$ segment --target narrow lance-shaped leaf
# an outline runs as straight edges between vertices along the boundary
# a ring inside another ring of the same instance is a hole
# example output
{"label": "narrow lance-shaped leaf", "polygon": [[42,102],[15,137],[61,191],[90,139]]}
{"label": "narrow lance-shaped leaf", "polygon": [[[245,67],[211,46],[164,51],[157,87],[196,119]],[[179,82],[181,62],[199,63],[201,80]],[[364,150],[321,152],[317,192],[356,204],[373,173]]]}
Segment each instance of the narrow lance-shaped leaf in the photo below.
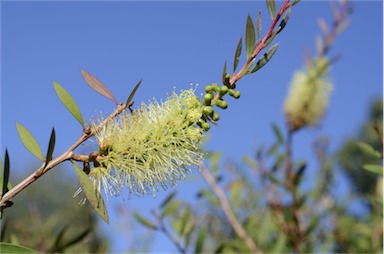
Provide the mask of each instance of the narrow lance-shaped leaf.
{"label": "narrow lance-shaped leaf", "polygon": [[173,202],[167,205],[163,211],[160,217],[163,218],[170,214],[174,213],[181,205],[181,202],[177,201],[176,201],[174,202]]}
{"label": "narrow lance-shaped leaf", "polygon": [[163,208],[175,197],[176,193],[174,190],[172,193],[171,191],[171,194],[167,196],[167,198],[161,203],[159,207],[162,208]]}
{"label": "narrow lance-shaped leaf", "polygon": [[55,238],[55,240],[52,246],[49,250],[48,252],[51,253],[59,252],[60,250],[60,245],[62,245],[62,243],[64,235],[67,231],[69,227],[68,225],[65,225],[58,234]]}
{"label": "narrow lance-shaped leaf", "polygon": [[2,191],[1,196],[2,198],[7,191],[8,193],[8,184],[10,172],[10,166],[9,157],[7,149],[6,149],[5,153],[4,164],[4,172],[2,176]]}
{"label": "narrow lance-shaped leaf", "polygon": [[280,130],[276,124],[273,124],[272,127],[275,135],[277,139],[279,144],[281,145],[284,144],[284,139],[282,134]]}
{"label": "narrow lance-shaped leaf", "polygon": [[277,33],[276,34],[280,33],[283,30],[287,23],[289,19],[291,11],[291,8],[289,8],[285,14],[279,25],[277,29]]}
{"label": "narrow lance-shaped leaf", "polygon": [[291,6],[293,6],[300,2],[300,0],[295,0],[293,1]]}
{"label": "narrow lance-shaped leaf", "polygon": [[80,242],[92,232],[92,226],[90,226],[84,230],[77,235],[73,236],[73,238],[69,240],[62,246],[61,247],[62,251],[60,252],[64,252],[65,249],[76,244],[76,243]]}
{"label": "narrow lance-shaped leaf", "polygon": [[137,220],[140,223],[144,226],[154,230],[158,229],[156,228],[158,227],[151,222],[139,214],[138,213],[134,213],[133,215]]}
{"label": "narrow lance-shaped leaf", "polygon": [[255,30],[253,22],[251,17],[248,15],[246,26],[246,48],[247,58],[249,58],[252,54],[255,48]]}
{"label": "narrow lance-shaped leaf", "polygon": [[382,176],[383,174],[383,166],[381,165],[371,164],[362,165],[364,166],[362,167],[366,170]]}
{"label": "narrow lance-shaped leaf", "polygon": [[222,83],[225,84],[225,77],[227,73],[227,65],[226,61],[223,68],[222,79]]}
{"label": "narrow lance-shaped leaf", "polygon": [[254,170],[256,170],[258,167],[257,163],[250,157],[248,156],[243,156],[242,160],[250,167]]}
{"label": "narrow lance-shaped leaf", "polygon": [[117,104],[116,100],[113,95],[110,91],[104,84],[91,74],[83,70],[81,70],[82,75],[87,84],[95,91],[100,94],[109,99],[113,101]]}
{"label": "narrow lance-shaped leaf", "polygon": [[358,142],[356,143],[359,148],[364,154],[373,158],[381,158],[381,153],[377,151],[370,145],[366,143],[362,142]]}
{"label": "narrow lance-shaped leaf", "polygon": [[128,107],[134,96],[140,85],[142,81],[141,79],[136,86],[134,88],[128,98],[126,102],[125,106]]}
{"label": "narrow lance-shaped leaf", "polygon": [[60,85],[56,82],[54,80],[54,87],[58,96],[60,100],[63,104],[68,110],[76,119],[84,128],[84,123],[83,118],[79,109],[76,103],[66,90]]}
{"label": "narrow lance-shaped leaf", "polygon": [[329,30],[327,25],[324,19],[323,18],[319,18],[318,23],[321,31],[324,37],[325,36],[327,35]]}
{"label": "narrow lance-shaped leaf", "polygon": [[186,233],[185,231],[187,223],[190,223],[191,221],[192,210],[190,205],[188,205],[185,210],[183,215],[182,222],[179,233],[182,234]]}
{"label": "narrow lance-shaped leaf", "polygon": [[18,123],[16,123],[16,127],[20,138],[24,146],[36,157],[42,161],[44,160],[43,156],[42,151],[38,143],[32,135],[25,127]]}
{"label": "narrow lance-shaped leaf", "polygon": [[271,17],[271,19],[273,19],[275,15],[276,5],[274,0],[266,0],[268,9]]}
{"label": "narrow lance-shaped leaf", "polygon": [[261,24],[261,12],[259,9],[257,18],[256,22],[256,24],[257,36],[258,40],[260,40],[261,28],[262,27]]}
{"label": "narrow lance-shaped leaf", "polygon": [[255,66],[252,70],[251,73],[253,73],[262,68],[272,57],[276,51],[278,47],[278,43],[274,45],[258,60],[258,61]]}
{"label": "narrow lance-shaped leaf", "polygon": [[15,254],[24,253],[22,254],[27,254],[38,253],[38,251],[20,245],[8,243],[2,242],[1,244],[0,242],[0,247],[1,253]]}
{"label": "narrow lance-shaped leaf", "polygon": [[242,46],[242,37],[240,37],[239,42],[238,42],[234,58],[234,61],[233,72],[235,72],[238,65],[240,56],[241,56]]}
{"label": "narrow lance-shaped leaf", "polygon": [[203,247],[204,241],[206,237],[207,229],[206,225],[205,227],[203,227],[200,231],[196,242],[195,249],[195,253],[202,253],[203,251]]}
{"label": "narrow lance-shaped leaf", "polygon": [[92,182],[86,174],[73,162],[72,163],[76,172],[77,176],[78,179],[82,189],[87,199],[91,205],[102,219],[107,223],[109,223],[109,220],[107,211],[102,197],[100,193],[95,187]]}
{"label": "narrow lance-shaped leaf", "polygon": [[46,156],[46,161],[44,166],[44,170],[48,164],[52,159],[53,151],[54,153],[55,141],[55,131],[53,127],[52,130],[48,146],[48,148]]}

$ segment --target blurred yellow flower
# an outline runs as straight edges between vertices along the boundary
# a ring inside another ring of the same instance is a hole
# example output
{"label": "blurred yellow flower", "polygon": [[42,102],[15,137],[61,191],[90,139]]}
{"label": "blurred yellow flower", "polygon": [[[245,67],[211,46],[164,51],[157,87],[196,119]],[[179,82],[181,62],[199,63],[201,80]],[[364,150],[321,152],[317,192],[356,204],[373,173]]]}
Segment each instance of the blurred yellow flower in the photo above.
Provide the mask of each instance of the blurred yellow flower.
{"label": "blurred yellow flower", "polygon": [[306,71],[297,71],[294,75],[290,85],[290,89],[284,105],[284,111],[286,116],[286,120],[289,126],[291,132],[307,125],[317,125],[324,114],[329,103],[329,99],[332,89],[332,85],[327,77],[327,73],[329,62],[324,58],[314,60],[314,63],[306,67]]}

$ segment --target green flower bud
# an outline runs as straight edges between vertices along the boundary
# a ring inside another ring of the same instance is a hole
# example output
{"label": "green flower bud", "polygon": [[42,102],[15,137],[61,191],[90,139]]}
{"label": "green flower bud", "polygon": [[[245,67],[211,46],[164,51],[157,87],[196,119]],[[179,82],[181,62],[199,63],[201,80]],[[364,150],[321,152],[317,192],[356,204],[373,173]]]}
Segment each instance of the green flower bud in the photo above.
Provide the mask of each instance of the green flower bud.
{"label": "green flower bud", "polygon": [[210,106],[206,106],[205,108],[204,106],[203,113],[206,115],[212,115],[213,111],[212,107]]}
{"label": "green flower bud", "polygon": [[210,105],[211,103],[212,98],[213,100],[213,95],[209,93],[208,93],[204,95],[204,101],[205,105]]}
{"label": "green flower bud", "polygon": [[212,86],[209,86],[209,85],[205,87],[205,91],[208,93],[212,91],[213,90]]}
{"label": "green flower bud", "polygon": [[202,125],[202,129],[205,131],[208,131],[210,128],[210,124],[206,122],[205,121]]}
{"label": "green flower bud", "polygon": [[224,87],[223,85],[220,89],[220,95],[223,95],[227,93],[229,89],[228,88],[228,87],[224,85]]}
{"label": "green flower bud", "polygon": [[214,121],[218,121],[220,119],[220,115],[216,112],[213,112],[212,120]]}
{"label": "green flower bud", "polygon": [[227,102],[223,100],[217,100],[215,104],[217,104],[215,105],[223,109],[226,109],[228,106]]}
{"label": "green flower bud", "polygon": [[228,92],[229,95],[233,97],[235,93],[235,90],[233,89],[229,89]]}
{"label": "green flower bud", "polygon": [[241,96],[240,91],[235,91],[234,95],[232,96],[236,99],[240,98],[240,94]]}
{"label": "green flower bud", "polygon": [[224,85],[225,85],[229,86],[230,84],[230,74],[226,74],[224,78],[224,83],[223,81]]}
{"label": "green flower bud", "polygon": [[214,83],[211,85],[213,89],[215,92],[219,92],[220,90],[220,88],[218,84],[216,83]]}

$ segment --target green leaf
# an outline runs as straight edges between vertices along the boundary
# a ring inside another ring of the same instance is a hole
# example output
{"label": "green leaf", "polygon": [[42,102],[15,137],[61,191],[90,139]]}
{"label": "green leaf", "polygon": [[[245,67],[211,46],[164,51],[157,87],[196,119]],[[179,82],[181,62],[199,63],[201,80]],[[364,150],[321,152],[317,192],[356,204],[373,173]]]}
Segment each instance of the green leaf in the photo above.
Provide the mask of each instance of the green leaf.
{"label": "green leaf", "polygon": [[48,253],[53,253],[58,252],[62,249],[60,249],[61,243],[63,239],[63,237],[65,233],[68,229],[68,225],[65,225],[55,238],[55,240],[52,246],[49,250]]}
{"label": "green leaf", "polygon": [[161,203],[159,207],[162,208],[164,208],[176,195],[176,191],[174,191],[169,194],[171,195],[168,195],[166,199]]}
{"label": "green leaf", "polygon": [[17,254],[21,253],[25,254],[38,253],[38,251],[19,245],[2,242],[1,241],[0,246],[1,253],[13,254],[13,253]]}
{"label": "green leaf", "polygon": [[95,91],[105,97],[113,101],[117,104],[116,100],[113,95],[110,91],[104,84],[91,74],[83,70],[81,70],[82,75],[86,83]]}
{"label": "green leaf", "polygon": [[272,155],[276,155],[276,154],[278,151],[278,149],[280,145],[279,143],[275,143],[268,149],[267,153],[267,157],[271,156]]}
{"label": "green leaf", "polygon": [[285,14],[279,25],[277,29],[277,33],[276,34],[280,33],[283,30],[287,23],[291,12],[291,11],[290,7]]}
{"label": "green leaf", "polygon": [[84,123],[83,118],[79,109],[76,103],[66,90],[60,85],[58,83],[54,81],[54,87],[58,96],[60,100],[63,104],[68,110],[76,119],[84,128]]}
{"label": "green leaf", "polygon": [[143,217],[142,216],[135,212],[133,215],[139,223],[140,223],[144,226],[151,229],[156,230],[157,228],[157,226],[152,223],[148,220]]}
{"label": "green leaf", "polygon": [[186,233],[188,233],[188,230],[186,230],[186,225],[191,222],[191,220],[192,210],[190,205],[189,204],[186,208],[182,217],[182,222],[179,233],[183,235]]}
{"label": "green leaf", "polygon": [[321,31],[323,35],[323,36],[327,36],[329,30],[327,25],[324,19],[323,18],[319,18],[318,21],[319,26]]}
{"label": "green leaf", "polygon": [[63,243],[60,243],[63,241],[58,242],[58,244],[53,246],[53,248],[48,252],[51,253],[63,253],[65,249],[74,245],[81,241],[86,237],[92,232],[92,226],[89,226],[89,227],[82,231],[76,235],[75,235],[70,239]]}
{"label": "green leaf", "polygon": [[276,124],[273,124],[272,127],[275,135],[277,139],[279,144],[282,145],[284,144],[284,139],[282,134],[280,130]]}
{"label": "green leaf", "polygon": [[266,0],[268,9],[272,20],[274,19],[275,15],[276,5],[274,0]]}
{"label": "green leaf", "polygon": [[25,127],[18,123],[16,123],[16,127],[20,138],[24,146],[36,157],[42,161],[44,160],[43,156],[42,151],[39,145],[32,135]]}
{"label": "green leaf", "polygon": [[247,156],[243,156],[242,160],[250,167],[253,169],[257,169],[258,168],[257,164],[254,160]]}
{"label": "green leaf", "polygon": [[259,9],[257,18],[256,22],[256,24],[257,36],[258,40],[260,40],[261,28],[262,27],[261,24],[261,12]]}
{"label": "green leaf", "polygon": [[380,152],[376,151],[372,146],[364,142],[356,142],[356,144],[359,148],[364,154],[373,158],[381,158],[381,156]]}
{"label": "green leaf", "polygon": [[202,228],[199,233],[196,243],[195,248],[195,252],[193,253],[202,253],[203,251],[203,247],[204,241],[206,237],[207,229],[208,229],[206,225],[205,227]]}
{"label": "green leaf", "polygon": [[72,163],[73,165],[77,175],[78,180],[85,195],[90,204],[95,210],[102,219],[108,224],[109,222],[108,214],[102,197],[100,193],[95,187],[92,182],[89,178],[82,170],[82,169],[73,162]]}
{"label": "green leaf", "polygon": [[[4,172],[2,175],[2,180],[1,184],[2,184],[1,188],[2,190],[1,197],[2,197],[7,193],[9,189],[8,190],[9,184],[10,166],[9,157],[7,149],[5,150],[4,167]],[[1,161],[0,163],[1,165]],[[0,173],[2,173],[1,171]]]}
{"label": "green leaf", "polygon": [[53,127],[52,130],[49,143],[48,146],[48,148],[46,156],[46,161],[44,166],[44,170],[48,164],[52,159],[53,151],[54,153],[55,141],[55,131]]}
{"label": "green leaf", "polygon": [[300,0],[295,0],[293,1],[291,6],[293,6],[300,2]]}
{"label": "green leaf", "polygon": [[174,202],[173,202],[167,205],[163,211],[160,217],[163,218],[170,214],[174,213],[181,205],[181,202],[177,201],[176,201]]}
{"label": "green leaf", "polygon": [[141,79],[134,88],[128,98],[126,102],[125,106],[128,107],[134,96],[140,85],[142,81]]}
{"label": "green leaf", "polygon": [[252,54],[254,52],[255,46],[255,30],[253,22],[251,17],[248,15],[246,26],[246,48],[247,58],[249,58]]}
{"label": "green leaf", "polygon": [[251,73],[253,73],[257,71],[263,67],[272,57],[275,53],[277,49],[279,44],[278,43],[274,45],[258,60],[258,61],[254,67],[251,71]]}
{"label": "green leaf", "polygon": [[365,164],[367,165],[363,165],[363,168],[368,171],[372,172],[379,175],[383,175],[383,167],[382,165],[372,164]]}
{"label": "green leaf", "polygon": [[242,37],[240,37],[239,42],[238,42],[234,58],[234,61],[233,72],[235,72],[238,65],[240,56],[241,56],[242,46]]}
{"label": "green leaf", "polygon": [[226,61],[223,68],[222,79],[222,83],[225,85],[226,76],[227,72],[227,65]]}

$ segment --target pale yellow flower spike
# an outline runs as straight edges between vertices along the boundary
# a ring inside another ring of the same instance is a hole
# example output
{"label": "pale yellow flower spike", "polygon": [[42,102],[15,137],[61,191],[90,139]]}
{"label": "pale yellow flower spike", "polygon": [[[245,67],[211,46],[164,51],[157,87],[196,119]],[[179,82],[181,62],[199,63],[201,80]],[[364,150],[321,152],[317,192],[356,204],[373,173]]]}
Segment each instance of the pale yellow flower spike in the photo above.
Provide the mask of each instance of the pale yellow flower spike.
{"label": "pale yellow flower spike", "polygon": [[201,110],[202,106],[193,89],[189,89],[178,95],[174,92],[162,105],[155,101],[145,104],[132,113],[125,113],[109,123],[100,131],[95,134],[103,157],[99,162],[101,166],[97,169],[98,173],[91,173],[91,177],[99,191],[102,187],[107,195],[118,195],[123,187],[127,186],[131,193],[140,195],[150,193],[156,194],[158,187],[166,188],[175,184],[185,177],[186,173],[190,171],[189,166],[197,166],[203,154],[199,147],[202,137],[201,129],[195,124],[202,115]]}
{"label": "pale yellow flower spike", "polygon": [[290,89],[284,105],[284,110],[286,117],[286,119],[291,131],[294,131],[306,125],[317,125],[324,114],[329,103],[329,99],[332,89],[332,85],[327,77],[328,61],[324,58],[315,60],[313,65],[307,66],[306,71],[298,71],[295,73],[291,82]]}

